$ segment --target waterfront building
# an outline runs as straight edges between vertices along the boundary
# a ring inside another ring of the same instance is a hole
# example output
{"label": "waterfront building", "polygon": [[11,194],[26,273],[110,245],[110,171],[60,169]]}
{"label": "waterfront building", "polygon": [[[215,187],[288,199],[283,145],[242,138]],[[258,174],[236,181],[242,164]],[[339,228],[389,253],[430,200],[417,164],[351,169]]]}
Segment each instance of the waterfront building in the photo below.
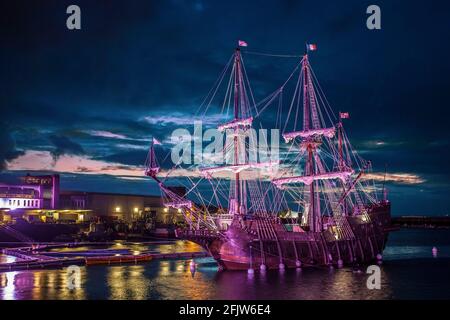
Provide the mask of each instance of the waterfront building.
{"label": "waterfront building", "polygon": [[170,224],[182,221],[181,214],[176,209],[166,208],[163,204],[163,199],[159,196],[109,193],[99,192],[62,191],[60,197],[61,209],[74,208],[78,210],[92,210],[93,216],[104,219],[130,222],[151,217],[156,219],[156,222],[164,224]]}
{"label": "waterfront building", "polygon": [[[0,222],[10,222],[17,218],[22,218],[30,222],[43,222],[80,223],[98,220],[121,221],[129,223],[139,220],[146,220],[151,217],[157,224],[171,224],[183,221],[180,210],[163,206],[163,200],[160,196],[144,195],[122,194],[113,193],[60,190],[60,178],[58,174],[37,176],[27,175],[20,178],[21,184],[0,184]],[[172,187],[173,192],[180,193],[185,192],[183,187]]]}
{"label": "waterfront building", "polygon": [[84,208],[65,208],[63,211],[59,205],[60,193],[60,176],[57,174],[49,175],[33,176],[29,174],[20,178],[21,184],[0,184],[0,221],[5,222],[10,222],[18,218],[22,218],[30,222],[68,222],[79,223],[89,221],[91,214],[91,210]]}

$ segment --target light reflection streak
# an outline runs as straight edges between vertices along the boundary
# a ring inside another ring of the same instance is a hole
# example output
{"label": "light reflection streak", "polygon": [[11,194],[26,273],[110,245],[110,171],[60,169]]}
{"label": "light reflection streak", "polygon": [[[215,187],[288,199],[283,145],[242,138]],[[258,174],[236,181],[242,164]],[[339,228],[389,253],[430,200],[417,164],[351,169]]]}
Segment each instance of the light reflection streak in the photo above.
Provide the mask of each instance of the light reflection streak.
{"label": "light reflection streak", "polygon": [[[367,275],[363,266],[360,273],[354,273],[348,269],[331,269],[327,268],[315,269],[306,268],[293,270],[287,269],[282,275],[276,270],[268,270],[262,274],[257,267],[253,276],[249,278],[246,272],[218,272],[217,266],[211,258],[194,259],[197,267],[193,278],[189,266],[190,260],[154,260],[149,263],[83,267],[81,269],[82,288],[78,290],[68,290],[66,269],[9,272],[0,274],[0,299],[147,299],[311,299],[389,299],[393,294],[392,281],[391,277],[395,277],[395,270],[387,264],[381,266],[382,290],[367,290],[366,285]],[[124,249],[145,251],[151,249],[157,251],[162,248],[166,250],[183,250],[187,248],[197,251],[199,246],[188,242],[177,241],[170,245],[164,244],[158,245],[126,244]],[[401,246],[404,250],[408,251],[408,255],[417,256],[418,253],[407,246]],[[428,249],[427,254],[432,255]]]}

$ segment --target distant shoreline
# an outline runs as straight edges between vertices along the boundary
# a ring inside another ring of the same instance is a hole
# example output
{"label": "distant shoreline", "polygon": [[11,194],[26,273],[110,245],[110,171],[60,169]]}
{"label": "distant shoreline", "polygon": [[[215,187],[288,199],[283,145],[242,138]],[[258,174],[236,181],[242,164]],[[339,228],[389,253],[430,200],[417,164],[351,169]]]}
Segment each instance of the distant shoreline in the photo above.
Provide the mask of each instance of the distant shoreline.
{"label": "distant shoreline", "polygon": [[448,216],[428,217],[430,216],[402,216],[398,217],[392,217],[392,224],[404,228],[416,228],[437,229],[445,229],[450,228],[450,217]]}

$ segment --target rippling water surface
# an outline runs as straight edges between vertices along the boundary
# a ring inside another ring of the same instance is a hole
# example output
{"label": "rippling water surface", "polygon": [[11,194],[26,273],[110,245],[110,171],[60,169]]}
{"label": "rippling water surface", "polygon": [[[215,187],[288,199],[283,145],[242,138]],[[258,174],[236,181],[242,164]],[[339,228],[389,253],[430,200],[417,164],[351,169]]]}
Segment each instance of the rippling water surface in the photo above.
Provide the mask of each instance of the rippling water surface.
{"label": "rippling water surface", "polygon": [[[328,269],[328,268],[279,271],[269,271],[264,274],[255,273],[252,277],[245,272],[230,271],[218,272],[215,262],[208,258],[196,259],[197,268],[193,274],[189,267],[190,260],[151,261],[150,263],[133,265],[99,266],[81,267],[81,289],[68,290],[67,269],[8,272],[0,274],[0,299],[393,299],[419,299],[450,299],[450,230],[431,230],[409,229],[391,234],[384,256],[384,262],[381,268],[382,290],[367,290],[366,283],[368,275],[363,272],[357,273],[347,269]],[[129,250],[133,252],[153,251],[158,252],[199,251],[199,247],[191,242],[176,241],[171,243],[153,244],[135,244],[129,245],[117,244],[95,249],[104,250]],[[434,258],[431,253],[433,245],[439,249],[438,257]],[[13,258],[0,255],[0,262],[13,261]],[[55,250],[60,252],[75,250]],[[79,247],[79,251],[88,249]]]}

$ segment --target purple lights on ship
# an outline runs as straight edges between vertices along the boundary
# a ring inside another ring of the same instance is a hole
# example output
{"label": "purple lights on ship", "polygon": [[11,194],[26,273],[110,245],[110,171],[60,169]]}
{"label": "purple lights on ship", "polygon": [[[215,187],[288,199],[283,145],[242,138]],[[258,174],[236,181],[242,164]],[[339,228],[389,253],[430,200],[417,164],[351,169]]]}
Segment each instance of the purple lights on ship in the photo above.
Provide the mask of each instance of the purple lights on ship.
{"label": "purple lights on ship", "polygon": [[[227,122],[218,126],[218,131],[232,133],[232,139],[227,139],[223,148],[224,156],[233,162],[218,166],[205,166],[184,168],[198,173],[198,178],[185,182],[187,191],[185,195],[173,193],[166,184],[171,171],[161,179],[153,143],[149,152],[146,173],[158,183],[167,204],[180,210],[185,218],[186,226],[177,230],[177,236],[201,244],[223,269],[279,269],[321,265],[335,265],[339,267],[375,261],[382,254],[390,230],[390,204],[383,196],[384,190],[380,189],[365,175],[371,171],[371,163],[363,158],[353,149],[343,125],[342,119],[348,119],[348,113],[340,113],[339,118],[335,116],[309,62],[308,54],[301,56],[286,81],[266,98],[256,103],[245,68],[241,50],[237,48],[216,85],[210,92],[202,114],[208,117],[208,109],[216,98],[223,103],[222,111],[225,116],[232,113],[233,117]],[[250,143],[246,140],[248,133],[270,108],[276,116],[276,124],[283,134],[285,144],[281,158],[256,162],[250,159]],[[216,97],[216,93],[224,91],[225,97]],[[228,73],[229,81],[222,81]],[[223,82],[226,88],[220,91]],[[283,95],[288,95],[288,99],[283,99]]]}

